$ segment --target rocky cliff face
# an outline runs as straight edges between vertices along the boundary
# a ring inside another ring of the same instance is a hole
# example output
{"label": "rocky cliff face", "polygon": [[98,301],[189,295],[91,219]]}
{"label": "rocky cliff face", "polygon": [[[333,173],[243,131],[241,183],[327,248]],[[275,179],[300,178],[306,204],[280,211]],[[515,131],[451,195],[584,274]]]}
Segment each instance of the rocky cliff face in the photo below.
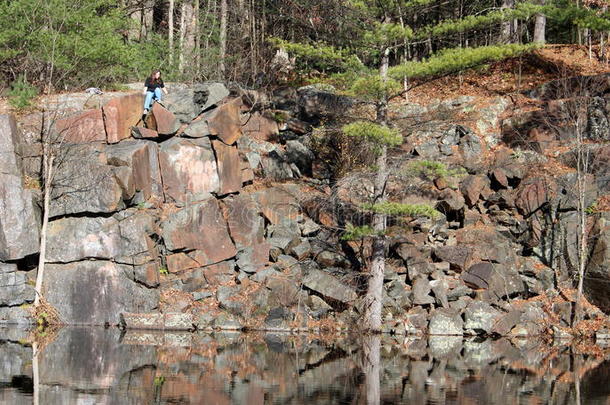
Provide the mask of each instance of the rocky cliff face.
{"label": "rocky cliff face", "polygon": [[[53,116],[36,113],[16,121],[12,116],[0,116],[0,277],[0,318],[7,322],[28,322],[27,304],[33,301],[39,233],[39,193],[35,179],[40,178],[40,131],[50,124],[61,146],[52,190],[44,294],[66,323],[122,325],[158,329],[226,328],[303,329],[331,328],[346,329],[358,321],[359,301],[366,278],[367,241],[347,242],[339,239],[347,223],[364,224],[369,220],[358,208],[371,184],[366,171],[337,178],[336,165],[357,146],[329,137],[322,143],[312,127],[371,115],[371,106],[309,87],[267,96],[214,83],[172,87],[164,105],[156,104],[144,123],[139,116],[142,102],[140,95],[124,94],[88,99],[64,97]],[[395,201],[427,203],[442,214],[439,219],[392,218],[384,303],[385,331],[399,333],[532,335],[548,332],[564,334],[571,321],[577,220],[574,171],[570,166],[570,148],[546,154],[521,143],[519,150],[509,148],[521,128],[533,128],[531,112],[523,113],[506,99],[482,100],[465,97],[440,103],[393,105],[392,120],[404,132],[406,143],[391,153],[392,174],[387,188]],[[587,275],[588,297],[607,311],[608,255],[607,214],[590,211],[591,258]],[[588,207],[608,192],[600,171],[591,174],[586,196]],[[590,137],[603,137],[603,93],[591,113]],[[594,306],[587,306],[585,321],[602,329],[607,317]],[[543,102],[540,114],[553,103],[536,94]]]}

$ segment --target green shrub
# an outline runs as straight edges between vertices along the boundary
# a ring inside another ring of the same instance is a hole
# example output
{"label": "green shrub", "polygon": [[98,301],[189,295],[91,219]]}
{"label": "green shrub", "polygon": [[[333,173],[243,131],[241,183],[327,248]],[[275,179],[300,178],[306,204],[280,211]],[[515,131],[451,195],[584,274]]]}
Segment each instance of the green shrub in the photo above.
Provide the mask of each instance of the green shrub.
{"label": "green shrub", "polygon": [[385,79],[378,75],[370,75],[361,77],[355,80],[351,88],[351,94],[364,100],[375,101],[398,94],[402,89],[402,85],[397,81],[390,79]]}
{"label": "green shrub", "polygon": [[427,217],[433,219],[437,219],[443,216],[442,214],[431,206],[427,204],[408,204],[393,202],[382,202],[384,203],[372,204],[363,204],[362,208],[376,213],[380,213],[388,215],[407,216],[415,218],[418,217]]}
{"label": "green shrub", "polygon": [[391,147],[394,146],[399,146],[404,141],[398,129],[392,128],[375,123],[366,121],[358,121],[346,125],[342,127],[343,132],[348,136],[353,137],[366,139],[376,145],[379,144],[383,144]]}
{"label": "green shrub", "polygon": [[373,236],[378,235],[372,227],[368,225],[360,226],[355,226],[350,223],[348,223],[345,231],[340,240],[349,241],[353,241],[362,239]]}
{"label": "green shrub", "polygon": [[277,123],[281,125],[287,122],[289,118],[289,114],[287,112],[283,111],[274,111],[271,116],[272,119]]}
{"label": "green shrub", "polygon": [[451,169],[441,162],[422,160],[420,161],[412,162],[405,171],[406,175],[423,177],[430,180],[434,180],[438,178],[442,178],[467,174],[464,168]]}
{"label": "green shrub", "polygon": [[585,209],[585,213],[589,215],[590,215],[594,214],[598,212],[597,203],[598,202],[593,202],[590,206]]}
{"label": "green shrub", "polygon": [[36,87],[27,82],[23,76],[21,76],[11,84],[11,89],[8,94],[9,102],[12,107],[18,110],[22,110],[28,108],[32,106],[33,99],[38,95],[38,91]]}

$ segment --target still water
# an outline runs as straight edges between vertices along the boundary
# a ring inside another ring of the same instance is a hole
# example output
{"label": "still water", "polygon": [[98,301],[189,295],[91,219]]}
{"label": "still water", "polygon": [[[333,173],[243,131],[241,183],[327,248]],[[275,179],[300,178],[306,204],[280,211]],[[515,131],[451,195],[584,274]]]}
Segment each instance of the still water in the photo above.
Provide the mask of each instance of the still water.
{"label": "still water", "polygon": [[385,337],[358,338],[228,333],[209,334],[122,332],[116,329],[65,328],[48,335],[32,347],[26,330],[0,329],[0,403],[7,404],[434,404],[610,404],[610,349],[592,344],[573,345],[535,340],[475,340],[447,337],[433,337],[422,339]]}

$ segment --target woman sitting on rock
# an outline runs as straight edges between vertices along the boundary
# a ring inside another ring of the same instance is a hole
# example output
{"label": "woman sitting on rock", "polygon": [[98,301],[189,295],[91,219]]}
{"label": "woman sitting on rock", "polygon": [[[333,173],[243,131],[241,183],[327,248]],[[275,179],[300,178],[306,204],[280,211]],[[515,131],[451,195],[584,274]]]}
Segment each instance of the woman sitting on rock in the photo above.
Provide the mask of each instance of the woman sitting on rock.
{"label": "woman sitting on rock", "polygon": [[144,104],[144,110],[143,114],[146,115],[150,109],[153,99],[161,102],[162,96],[161,89],[167,95],[167,91],[165,88],[164,83],[162,79],[160,70],[153,70],[150,76],[146,80],[144,86],[145,101]]}

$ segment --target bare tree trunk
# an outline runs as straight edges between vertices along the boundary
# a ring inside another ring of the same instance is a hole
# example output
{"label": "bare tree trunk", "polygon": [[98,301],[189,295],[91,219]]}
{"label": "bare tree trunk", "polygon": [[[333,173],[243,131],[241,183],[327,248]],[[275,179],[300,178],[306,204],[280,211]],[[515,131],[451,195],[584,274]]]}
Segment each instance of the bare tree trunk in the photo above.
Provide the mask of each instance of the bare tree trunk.
{"label": "bare tree trunk", "polygon": [[578,372],[573,373],[576,375],[575,388],[575,405],[581,405],[581,397],[580,382],[580,378],[577,373]]}
{"label": "bare tree trunk", "polygon": [[220,19],[220,28],[219,39],[220,43],[219,58],[219,72],[221,80],[226,78],[226,64],[225,62],[227,46],[227,27],[228,11],[227,0],[221,0]]}
{"label": "bare tree trunk", "polygon": [[[217,6],[217,0],[211,0],[205,3],[205,7],[202,13],[200,13],[199,27],[204,27],[207,32],[200,46],[200,53],[207,55],[211,54],[211,37],[215,31],[214,29],[208,29],[212,25],[215,18]],[[215,72],[217,68],[217,61],[206,58],[204,59],[200,59],[200,78],[209,78],[211,72]]]}
{"label": "bare tree trunk", "polygon": [[[579,45],[582,45],[582,32],[579,26],[576,26],[577,32],[577,40]],[[580,7],[580,1],[578,0],[576,0],[576,6],[577,8]]]}
{"label": "bare tree trunk", "polygon": [[[373,228],[376,235],[373,239],[372,254],[366,297],[366,303],[364,317],[365,330],[376,332],[381,330],[382,318],[383,280],[385,269],[385,260],[386,240],[383,234],[386,227],[386,215],[382,213],[375,213],[373,217]],[[378,171],[375,180],[375,204],[381,203],[385,201],[384,191],[387,175],[387,148],[384,144],[376,161]]]}
{"label": "bare tree trunk", "polygon": [[181,73],[185,73],[185,79],[192,80],[194,73],[196,70],[195,55],[196,41],[196,29],[197,27],[194,3],[198,3],[198,0],[184,0],[181,9],[182,13],[181,18],[181,52],[182,62]]}
{"label": "bare tree trunk", "polygon": [[179,60],[178,69],[181,74],[184,70],[184,61],[185,57],[184,52],[184,44],[186,25],[185,23],[186,5],[184,1],[181,6],[180,20],[179,43]]}
{"label": "bare tree trunk", "polygon": [[[599,57],[600,61],[604,61],[606,58],[606,49],[604,41],[604,32],[600,32],[599,35],[599,42],[600,46]],[[609,6],[605,5],[601,8],[603,13],[607,13],[608,7]]]}
{"label": "bare tree trunk", "polygon": [[43,209],[43,217],[41,231],[39,260],[35,287],[36,293],[34,304],[36,308],[39,304],[42,293],[46,255],[46,241],[49,213],[51,185],[53,173],[54,155],[47,150],[43,151],[44,192]]}
{"label": "bare tree trunk", "polygon": [[[546,38],[545,40],[546,20],[546,16],[542,14],[536,14],[533,42],[545,43]],[[540,4],[543,5],[545,4],[545,0],[540,0]]]}
{"label": "bare tree trunk", "polygon": [[198,79],[200,75],[201,43],[200,45],[200,26],[199,22],[200,18],[200,13],[199,0],[194,0],[193,7],[193,20],[194,28],[193,26],[194,47],[193,51],[194,55],[194,59],[195,65],[193,74],[195,79]]}
{"label": "bare tree trunk", "polygon": [[251,0],[250,4],[249,21],[249,30],[250,44],[251,60],[251,64],[253,68],[252,75],[253,78],[256,78],[258,74],[258,47],[257,26],[256,11],[255,7],[254,0]]}
{"label": "bare tree trunk", "polygon": [[593,59],[593,34],[592,30],[588,29],[587,30],[587,43],[589,46],[589,60]]}
{"label": "bare tree trunk", "polygon": [[247,29],[249,40],[250,49],[251,53],[252,61],[254,61],[255,56],[256,52],[255,48],[258,40],[256,32],[257,16],[254,0],[249,0],[247,6],[248,10],[247,17]]}
{"label": "bare tree trunk", "polygon": [[168,30],[169,52],[169,63],[173,68],[174,56],[174,14],[175,0],[169,0],[168,19]]}
{"label": "bare tree trunk", "polygon": [[580,117],[576,118],[577,152],[577,182],[578,204],[578,218],[579,222],[578,231],[578,280],[573,327],[582,319],[582,306],[581,302],[582,298],[584,278],[587,262],[587,254],[588,240],[586,224],[587,217],[586,210],[586,178],[588,170],[589,154],[584,141],[583,126],[580,121]]}
{"label": "bare tree trunk", "polygon": [[[606,35],[605,33],[606,37],[606,43],[609,43],[610,41],[610,33],[609,31]],[[604,61],[607,65],[608,63],[608,52],[606,52]]]}
{"label": "bare tree trunk", "polygon": [[128,41],[139,40],[140,35],[142,30],[141,26],[142,18],[142,10],[135,4],[134,0],[124,0],[123,5],[126,11],[129,18],[133,21],[131,25],[127,34]]}
{"label": "bare tree trunk", "polygon": [[[379,72],[380,76],[382,77],[384,81],[388,78],[387,77],[389,66],[389,61],[390,49],[386,48],[383,53]],[[387,100],[383,100],[383,104],[387,104]],[[383,118],[384,122],[385,120],[385,115]]]}
{"label": "bare tree trunk", "polygon": [[142,16],[141,31],[140,38],[149,39],[151,33],[153,29],[153,15],[155,3],[155,0],[145,0],[142,6]]}
{"label": "bare tree trunk", "polygon": [[[502,22],[501,30],[501,40],[508,42],[513,42],[513,38],[516,31],[516,24],[515,20],[509,20]],[[514,8],[515,0],[502,0],[501,9],[510,9]]]}
{"label": "bare tree trunk", "polygon": [[[385,269],[386,243],[385,233],[386,225],[386,215],[382,213],[378,212],[373,215],[373,228],[375,232],[373,239],[372,254],[366,298],[364,318],[365,330],[376,332],[380,331],[382,320],[383,280]],[[385,192],[385,188],[388,175],[387,166],[387,145],[381,145],[379,154],[376,161],[377,169],[377,173],[374,185],[374,204],[379,204],[384,202],[386,198]],[[383,99],[378,103],[377,110],[377,121],[379,125],[387,125],[387,99]],[[385,80],[387,77],[387,73],[389,65],[389,50],[387,47],[383,53],[380,69],[380,76]]]}
{"label": "bare tree trunk", "polygon": [[261,50],[265,42],[266,35],[266,0],[262,0],[261,3],[261,11],[260,26],[259,30],[260,34],[260,40],[258,43],[258,48],[257,55],[260,57],[262,53],[260,50]]}

